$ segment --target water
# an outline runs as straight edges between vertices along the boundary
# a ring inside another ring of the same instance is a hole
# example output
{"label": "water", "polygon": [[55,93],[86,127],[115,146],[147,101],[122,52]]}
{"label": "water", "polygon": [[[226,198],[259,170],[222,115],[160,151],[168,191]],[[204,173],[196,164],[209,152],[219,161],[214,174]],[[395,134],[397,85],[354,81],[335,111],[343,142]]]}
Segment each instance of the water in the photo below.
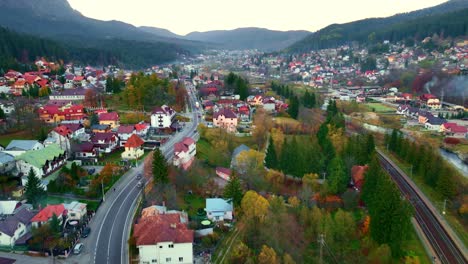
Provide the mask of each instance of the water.
{"label": "water", "polygon": [[468,178],[468,165],[466,164],[455,154],[442,149],[439,149],[439,151],[441,155],[444,159],[448,161],[465,177]]}

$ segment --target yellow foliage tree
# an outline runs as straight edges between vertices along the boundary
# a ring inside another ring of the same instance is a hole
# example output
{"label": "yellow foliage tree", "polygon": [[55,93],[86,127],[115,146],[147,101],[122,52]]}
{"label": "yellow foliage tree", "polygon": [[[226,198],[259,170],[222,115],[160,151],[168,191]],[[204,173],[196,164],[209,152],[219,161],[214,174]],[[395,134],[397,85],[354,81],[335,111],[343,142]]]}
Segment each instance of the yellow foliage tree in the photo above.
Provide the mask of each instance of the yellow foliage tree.
{"label": "yellow foliage tree", "polygon": [[294,260],[289,254],[285,253],[283,256],[283,264],[296,264],[296,262]]}
{"label": "yellow foliage tree", "polygon": [[236,165],[237,171],[241,174],[254,176],[252,175],[257,175],[264,166],[263,161],[264,163],[264,158],[265,154],[261,152],[251,149],[246,151],[242,151],[236,158]]}
{"label": "yellow foliage tree", "polygon": [[283,141],[284,143],[285,136],[282,130],[278,128],[272,128],[271,130],[271,134],[275,148],[277,154],[280,154],[282,149]]}
{"label": "yellow foliage tree", "polygon": [[241,202],[241,206],[244,216],[249,219],[255,219],[255,218],[261,221],[263,221],[266,216],[268,212],[269,206],[269,202],[263,197],[254,191],[250,190],[245,193],[245,194]]}
{"label": "yellow foliage tree", "polygon": [[307,173],[309,174],[305,174],[302,179],[303,184],[311,188],[312,190],[317,191],[319,190],[319,185],[317,179],[318,181],[319,177],[318,174],[314,173]]}
{"label": "yellow foliage tree", "polygon": [[300,201],[296,196],[292,196],[288,198],[288,202],[292,207],[296,208],[300,205]]}
{"label": "yellow foliage tree", "polygon": [[265,177],[267,181],[271,183],[273,186],[278,187],[284,182],[284,178],[285,178],[284,174],[282,172],[271,169],[270,169],[266,175]]}
{"label": "yellow foliage tree", "polygon": [[329,138],[333,145],[337,153],[342,153],[343,150],[347,141],[347,139],[345,135],[344,136],[344,132],[343,128],[337,128],[334,126],[329,124],[327,125],[328,129],[328,134]]}
{"label": "yellow foliage tree", "polygon": [[271,248],[263,244],[262,249],[258,257],[258,263],[261,264],[279,264],[280,262],[278,259],[276,252]]}

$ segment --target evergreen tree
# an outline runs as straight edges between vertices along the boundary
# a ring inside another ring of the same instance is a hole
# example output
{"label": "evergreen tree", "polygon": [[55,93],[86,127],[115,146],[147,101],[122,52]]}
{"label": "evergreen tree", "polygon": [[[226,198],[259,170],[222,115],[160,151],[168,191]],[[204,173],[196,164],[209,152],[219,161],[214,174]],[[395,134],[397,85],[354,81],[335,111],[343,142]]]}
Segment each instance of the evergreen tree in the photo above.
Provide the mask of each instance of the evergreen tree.
{"label": "evergreen tree", "polygon": [[278,168],[278,160],[275,148],[274,143],[271,136],[270,135],[269,144],[267,150],[267,152],[265,158],[265,166],[270,169],[274,169]]}
{"label": "evergreen tree", "polygon": [[370,163],[372,157],[375,152],[375,145],[374,138],[372,134],[368,134],[367,137],[365,148],[365,163]]}
{"label": "evergreen tree", "polygon": [[288,112],[291,117],[295,119],[297,119],[299,112],[299,101],[297,97],[295,96],[294,96],[290,98],[290,103],[288,107]]}
{"label": "evergreen tree", "polygon": [[34,206],[36,208],[41,200],[46,197],[46,193],[45,191],[42,187],[40,179],[38,178],[32,168],[31,168],[28,175],[27,180],[27,182],[25,186],[25,196],[28,202]]}
{"label": "evergreen tree", "polygon": [[108,76],[106,80],[106,87],[105,91],[108,93],[112,93],[113,91],[113,78],[110,76]]}
{"label": "evergreen tree", "polygon": [[336,194],[342,193],[346,190],[349,179],[348,175],[346,173],[346,169],[343,161],[340,156],[336,156],[331,162],[330,164],[328,182],[329,189],[331,193]]}
{"label": "evergreen tree", "polygon": [[224,197],[232,199],[234,205],[236,206],[240,206],[241,200],[242,202],[243,192],[242,187],[239,179],[236,175],[232,174],[224,190]]}
{"label": "evergreen tree", "polygon": [[50,222],[50,228],[53,236],[55,237],[59,237],[60,235],[61,227],[60,222],[56,214],[54,212]]}
{"label": "evergreen tree", "polygon": [[152,168],[154,184],[166,184],[169,182],[168,173],[168,166],[166,160],[161,151],[158,147],[154,152],[153,155],[153,159]]}
{"label": "evergreen tree", "polygon": [[5,114],[2,108],[0,108],[0,120],[3,119],[5,119]]}
{"label": "evergreen tree", "polygon": [[282,173],[287,174],[291,172],[291,166],[292,168],[291,159],[291,150],[290,145],[286,139],[285,139],[283,143],[283,145],[281,149],[280,162],[280,169],[284,172]]}

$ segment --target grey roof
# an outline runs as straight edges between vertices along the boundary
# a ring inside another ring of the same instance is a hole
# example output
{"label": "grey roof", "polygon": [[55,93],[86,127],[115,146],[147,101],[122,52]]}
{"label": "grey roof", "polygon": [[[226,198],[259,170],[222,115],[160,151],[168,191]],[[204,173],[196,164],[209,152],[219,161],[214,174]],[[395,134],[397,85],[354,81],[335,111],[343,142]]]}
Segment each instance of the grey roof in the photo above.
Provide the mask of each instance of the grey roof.
{"label": "grey roof", "polygon": [[220,211],[222,212],[233,211],[233,205],[231,200],[226,200],[219,198],[207,198],[206,201],[206,211],[214,212],[218,212]]}
{"label": "grey roof", "polygon": [[243,151],[247,151],[251,149],[247,146],[243,144],[234,149],[232,156],[233,160],[234,159]]}
{"label": "grey roof", "polygon": [[5,164],[11,162],[13,162],[15,160],[14,156],[11,155],[7,153],[1,152],[0,153],[0,164]]}
{"label": "grey roof", "polygon": [[8,145],[6,148],[6,150],[22,150],[26,151],[28,150],[32,150],[33,148],[39,141],[35,140],[12,140]]}
{"label": "grey roof", "polygon": [[25,207],[26,208],[24,208],[16,213],[13,217],[17,218],[18,221],[26,225],[30,222],[30,220],[34,217],[36,213],[32,211],[31,211]]}
{"label": "grey roof", "polygon": [[13,236],[18,226],[19,220],[16,218],[12,216],[11,217],[7,217],[6,220],[0,222],[0,232],[1,232],[9,236]]}

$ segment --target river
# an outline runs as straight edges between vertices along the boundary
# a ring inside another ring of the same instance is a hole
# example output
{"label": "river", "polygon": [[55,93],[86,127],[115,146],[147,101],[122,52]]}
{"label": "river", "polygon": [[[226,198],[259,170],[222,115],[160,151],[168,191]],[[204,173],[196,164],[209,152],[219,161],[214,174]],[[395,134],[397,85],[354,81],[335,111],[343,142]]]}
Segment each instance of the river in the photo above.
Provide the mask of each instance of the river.
{"label": "river", "polygon": [[466,164],[455,154],[442,149],[439,149],[439,151],[442,157],[446,160],[450,162],[464,177],[468,178],[468,165]]}

